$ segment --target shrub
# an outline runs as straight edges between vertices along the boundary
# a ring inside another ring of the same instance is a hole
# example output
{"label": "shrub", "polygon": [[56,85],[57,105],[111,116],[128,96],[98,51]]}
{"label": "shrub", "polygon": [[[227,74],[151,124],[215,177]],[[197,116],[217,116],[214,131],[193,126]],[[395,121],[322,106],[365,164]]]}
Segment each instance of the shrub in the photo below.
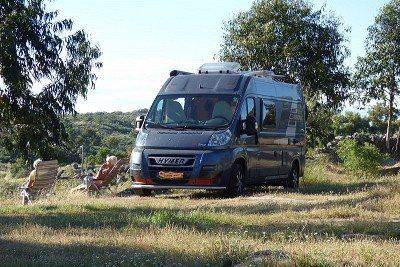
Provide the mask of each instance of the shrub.
{"label": "shrub", "polygon": [[380,153],[377,147],[372,144],[365,142],[363,144],[359,144],[356,140],[352,139],[347,139],[340,142],[339,143],[338,151],[337,152],[340,158],[343,162],[345,169],[350,172],[361,174],[377,174],[383,161],[387,158],[387,155]]}
{"label": "shrub", "polygon": [[26,177],[29,175],[29,170],[28,170],[25,162],[22,158],[18,158],[15,163],[12,163],[10,169],[10,173],[12,177],[17,179],[21,178]]}

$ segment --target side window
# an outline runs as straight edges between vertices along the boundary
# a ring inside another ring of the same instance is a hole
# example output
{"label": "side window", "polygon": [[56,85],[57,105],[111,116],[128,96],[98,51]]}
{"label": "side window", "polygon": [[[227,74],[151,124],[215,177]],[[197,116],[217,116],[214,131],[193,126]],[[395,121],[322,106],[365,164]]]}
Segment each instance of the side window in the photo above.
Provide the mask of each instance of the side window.
{"label": "side window", "polygon": [[254,98],[247,98],[246,100],[247,104],[248,116],[252,116],[255,117],[255,102]]}
{"label": "side window", "polygon": [[156,107],[156,110],[154,120],[155,123],[160,123],[164,122],[162,120],[162,115],[164,100],[160,100],[162,101],[159,101]]}
{"label": "side window", "polygon": [[262,99],[262,111],[261,118],[262,124],[262,129],[271,129],[276,128],[276,110],[275,103],[271,101]]}
{"label": "side window", "polygon": [[248,116],[252,116],[255,117],[255,102],[254,98],[247,98],[245,102],[244,101],[241,110],[241,120],[245,121]]}

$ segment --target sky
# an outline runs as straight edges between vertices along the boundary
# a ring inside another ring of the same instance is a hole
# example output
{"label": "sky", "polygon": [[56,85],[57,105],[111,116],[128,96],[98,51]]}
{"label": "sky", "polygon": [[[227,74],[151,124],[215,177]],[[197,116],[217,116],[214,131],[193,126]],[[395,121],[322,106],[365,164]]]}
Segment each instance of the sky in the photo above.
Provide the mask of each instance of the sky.
{"label": "sky", "polygon": [[[218,52],[223,39],[223,22],[232,19],[238,12],[248,10],[252,4],[252,0],[205,0],[201,1],[163,0],[54,0],[46,5],[49,10],[59,10],[59,18],[69,18],[73,20],[75,30],[84,29],[88,34],[93,44],[98,44],[104,54],[100,59],[104,64],[103,68],[97,71],[98,78],[95,90],[90,90],[86,99],[79,98],[76,107],[79,113],[102,111],[130,111],[140,108],[149,108],[154,98],[165,81],[169,76],[169,72],[174,69],[196,72],[199,66],[207,62],[215,62],[215,56]],[[350,28],[348,47],[352,54],[345,64],[353,66],[358,56],[364,55],[364,45],[368,26],[372,25],[379,9],[390,0],[310,0],[311,4],[317,9],[325,5],[325,10],[333,12],[344,24],[343,28]]]}

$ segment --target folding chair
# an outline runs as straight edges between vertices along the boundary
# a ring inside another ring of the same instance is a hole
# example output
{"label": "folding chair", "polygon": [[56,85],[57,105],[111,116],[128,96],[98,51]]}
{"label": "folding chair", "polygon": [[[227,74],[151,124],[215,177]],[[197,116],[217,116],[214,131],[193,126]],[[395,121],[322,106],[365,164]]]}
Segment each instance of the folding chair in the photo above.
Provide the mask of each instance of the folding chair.
{"label": "folding chair", "polygon": [[45,161],[39,162],[36,168],[36,177],[32,187],[28,188],[25,186],[19,188],[22,189],[21,195],[23,204],[27,202],[31,205],[33,200],[39,197],[47,197],[55,194],[55,183],[57,174],[58,166],[58,160],[52,160],[50,161]]}
{"label": "folding chair", "polygon": [[111,182],[117,177],[117,175],[120,171],[122,166],[127,164],[128,163],[128,159],[124,159],[124,158],[117,161],[117,162],[112,169],[107,175],[104,179],[102,179],[100,184],[97,186],[95,186],[93,182],[92,186],[89,188],[96,191],[100,191],[101,189],[106,188],[110,190],[111,192],[110,186]]}

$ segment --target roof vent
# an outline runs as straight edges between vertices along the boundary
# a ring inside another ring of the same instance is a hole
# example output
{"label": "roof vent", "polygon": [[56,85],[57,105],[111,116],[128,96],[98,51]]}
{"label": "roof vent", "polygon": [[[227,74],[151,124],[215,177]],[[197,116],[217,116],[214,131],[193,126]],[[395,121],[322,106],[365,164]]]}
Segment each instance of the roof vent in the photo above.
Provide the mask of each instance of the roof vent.
{"label": "roof vent", "polygon": [[219,62],[217,63],[206,63],[201,66],[198,70],[199,75],[200,74],[224,74],[235,73],[239,73],[240,65],[239,63],[235,62]]}

